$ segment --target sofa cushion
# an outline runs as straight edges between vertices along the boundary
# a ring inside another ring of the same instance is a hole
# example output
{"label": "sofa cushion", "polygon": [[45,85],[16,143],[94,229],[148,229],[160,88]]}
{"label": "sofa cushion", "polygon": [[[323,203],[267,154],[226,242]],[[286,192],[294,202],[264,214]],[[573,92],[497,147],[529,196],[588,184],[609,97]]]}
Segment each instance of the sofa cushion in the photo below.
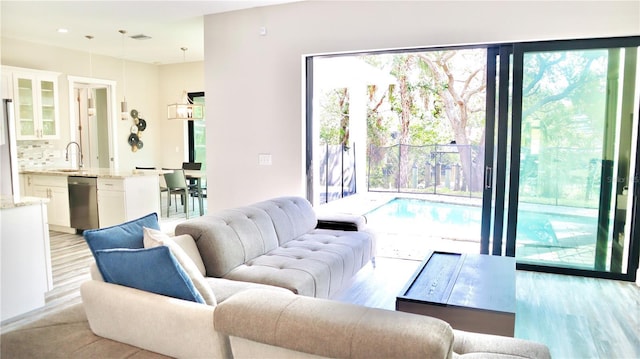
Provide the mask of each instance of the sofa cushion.
{"label": "sofa cushion", "polygon": [[273,225],[277,234],[279,245],[283,245],[289,241],[302,235],[315,228],[317,224],[317,219],[316,214],[310,202],[304,198],[298,197],[280,197],[254,204],[253,207],[260,208],[267,212],[273,222]]}
{"label": "sofa cushion", "polygon": [[114,249],[96,250],[95,256],[98,267],[105,281],[154,293],[200,303],[205,303],[204,299],[198,291],[189,277],[166,245],[152,248],[146,249]]}
{"label": "sofa cushion", "polygon": [[206,269],[199,252],[196,244],[193,238],[189,235],[172,236],[171,238],[174,242],[178,244],[191,259],[197,267],[199,271],[203,276],[206,275]]}
{"label": "sofa cushion", "polygon": [[171,252],[187,275],[188,275],[197,290],[203,298],[206,304],[211,305],[217,305],[216,298],[211,288],[200,271],[197,266],[185,251],[173,239],[163,232],[145,227],[144,230],[144,248],[152,248],[160,246],[165,246],[169,248]]}
{"label": "sofa cushion", "polygon": [[260,209],[252,207],[241,207],[236,209],[224,210],[212,215],[195,218],[177,225],[175,231],[176,235],[190,234],[194,239],[206,267],[206,275],[212,277],[223,277],[234,268],[246,262],[278,247],[278,240],[271,220],[267,213]]}
{"label": "sofa cushion", "polygon": [[371,259],[373,248],[371,236],[363,232],[317,229],[294,239],[266,254],[251,260],[228,273],[225,278],[242,281],[261,283],[283,287],[297,294],[321,298],[330,298],[337,293],[350,281],[351,277]]}
{"label": "sofa cushion", "polygon": [[114,226],[98,229],[84,230],[83,235],[94,257],[97,250],[117,248],[128,248],[132,249],[143,248],[143,227],[147,227],[155,229],[160,229],[158,221],[158,217],[156,213],[151,213],[143,217]]}
{"label": "sofa cushion", "polygon": [[217,302],[220,303],[240,292],[254,289],[269,290],[285,292],[289,292],[288,290],[281,287],[267,285],[242,281],[231,280],[222,278],[206,277],[206,280],[213,290],[216,297]]}

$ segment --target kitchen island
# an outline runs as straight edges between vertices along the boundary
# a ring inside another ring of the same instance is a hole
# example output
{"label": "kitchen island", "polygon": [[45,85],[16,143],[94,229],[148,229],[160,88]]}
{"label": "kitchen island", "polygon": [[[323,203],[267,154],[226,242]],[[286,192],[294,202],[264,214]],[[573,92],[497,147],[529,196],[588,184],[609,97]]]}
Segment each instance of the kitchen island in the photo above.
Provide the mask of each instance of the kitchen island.
{"label": "kitchen island", "polygon": [[91,178],[96,180],[95,189],[86,196],[96,199],[86,204],[86,212],[96,213],[97,217],[94,227],[102,228],[125,222],[153,212],[160,213],[159,171],[115,170],[100,168],[73,169],[63,168],[25,170],[20,170],[21,184],[21,195],[44,198],[49,200],[47,211],[49,218],[49,229],[68,233],[72,233],[89,228],[74,228],[70,204],[69,189],[70,177]]}
{"label": "kitchen island", "polygon": [[44,305],[46,292],[52,289],[52,278],[49,233],[47,226],[47,200],[42,198],[1,196],[0,223],[0,289],[0,320],[2,321],[30,311]]}

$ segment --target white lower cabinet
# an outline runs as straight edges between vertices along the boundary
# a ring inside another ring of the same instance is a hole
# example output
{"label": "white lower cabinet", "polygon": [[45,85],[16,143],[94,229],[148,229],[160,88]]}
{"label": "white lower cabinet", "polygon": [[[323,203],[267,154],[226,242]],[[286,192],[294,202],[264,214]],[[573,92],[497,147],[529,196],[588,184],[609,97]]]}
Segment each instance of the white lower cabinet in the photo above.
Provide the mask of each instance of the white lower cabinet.
{"label": "white lower cabinet", "polygon": [[[159,176],[153,175],[122,177],[102,177],[98,174],[97,182],[98,219],[100,228],[111,226],[135,219],[154,212],[160,214]],[[70,233],[74,233],[75,229],[71,227],[68,182],[68,177],[59,175],[20,174],[21,186],[21,195],[26,196],[45,198],[49,200],[47,204],[48,223],[50,229]]]}
{"label": "white lower cabinet", "polygon": [[97,184],[98,190],[97,196],[98,200],[99,223],[101,228],[112,226],[141,217],[154,212],[158,213],[160,205],[159,200],[159,176],[135,176],[133,177],[119,178],[115,179],[111,178],[98,178]]}
{"label": "white lower cabinet", "polygon": [[48,222],[50,226],[58,226],[68,228],[70,227],[70,214],[68,190],[67,177],[63,176],[33,175],[27,176],[27,189],[28,195],[36,197],[45,198],[49,199],[47,206]]}

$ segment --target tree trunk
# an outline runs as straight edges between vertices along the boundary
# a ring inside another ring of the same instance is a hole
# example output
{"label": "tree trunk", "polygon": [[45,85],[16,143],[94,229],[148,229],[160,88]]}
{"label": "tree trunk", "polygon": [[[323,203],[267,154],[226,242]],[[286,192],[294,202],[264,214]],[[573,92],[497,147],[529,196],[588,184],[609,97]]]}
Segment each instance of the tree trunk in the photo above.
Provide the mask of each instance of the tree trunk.
{"label": "tree trunk", "polygon": [[[484,66],[472,72],[465,81],[461,90],[456,88],[456,81],[450,68],[449,60],[454,56],[456,52],[448,52],[435,52],[428,55],[424,54],[419,56],[429,67],[438,84],[444,85],[445,90],[440,92],[440,97],[444,105],[446,116],[450,123],[455,137],[464,176],[462,190],[481,191],[483,187],[482,176],[484,164],[484,130],[475,162],[467,130],[467,126],[470,114],[469,101],[472,96],[484,90],[486,86],[483,80],[479,86],[473,88],[469,88],[475,76],[484,73]],[[434,56],[433,60],[430,55]]]}
{"label": "tree trunk", "polygon": [[410,141],[409,134],[409,129],[411,118],[411,110],[413,98],[410,92],[408,83],[407,74],[410,68],[413,56],[409,55],[402,59],[397,69],[399,86],[401,111],[399,115],[400,124],[399,145],[399,168],[397,189],[408,188],[408,182],[409,174],[411,169],[409,165],[409,149],[408,145]]}

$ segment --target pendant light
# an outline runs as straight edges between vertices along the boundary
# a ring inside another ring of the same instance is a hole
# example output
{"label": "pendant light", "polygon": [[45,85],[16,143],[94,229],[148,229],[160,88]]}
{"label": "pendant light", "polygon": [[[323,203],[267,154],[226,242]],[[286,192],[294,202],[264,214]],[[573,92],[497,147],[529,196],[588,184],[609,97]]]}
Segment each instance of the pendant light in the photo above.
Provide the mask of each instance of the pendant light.
{"label": "pendant light", "polygon": [[[201,104],[196,104],[188,98],[186,90],[183,90],[180,100],[176,103],[168,105],[167,116],[169,120],[202,120],[204,117],[204,106]],[[183,52],[183,65],[185,62],[185,56],[187,49],[186,47],[180,47]]]}
{"label": "pendant light", "polygon": [[[88,108],[87,110],[88,116],[94,116],[96,111],[94,101],[93,95],[93,91],[91,87],[88,87],[87,92]],[[90,46],[89,61],[89,69],[90,69],[89,73],[89,77],[92,78],[93,77],[92,72],[92,46]],[[91,41],[94,37],[90,35],[87,35],[84,37]]]}
{"label": "pendant light", "polygon": [[128,108],[126,100],[126,76],[125,53],[125,34],[128,32],[125,30],[121,30],[117,31],[122,35],[122,62],[123,84],[123,100],[121,103],[121,120],[128,120]]}

